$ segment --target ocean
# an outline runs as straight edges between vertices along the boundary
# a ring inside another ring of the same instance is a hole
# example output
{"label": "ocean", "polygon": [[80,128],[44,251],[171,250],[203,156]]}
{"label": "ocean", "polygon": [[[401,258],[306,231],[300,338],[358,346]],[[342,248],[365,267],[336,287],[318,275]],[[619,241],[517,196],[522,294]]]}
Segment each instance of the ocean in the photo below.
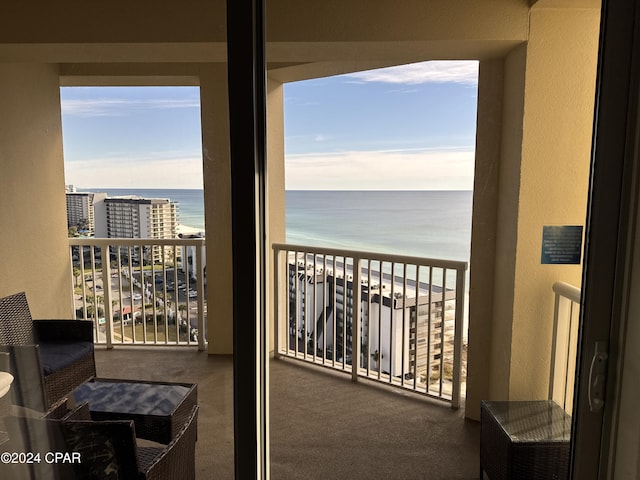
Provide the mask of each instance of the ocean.
{"label": "ocean", "polygon": [[[334,247],[453,260],[469,261],[470,254],[472,191],[286,191],[286,243],[314,246]],[[102,191],[111,196],[126,195],[138,195],[146,197],[168,198],[179,204],[179,220],[181,224],[204,231],[204,211],[203,190],[153,189],[91,189],[91,191]]]}
{"label": "ocean", "polygon": [[315,246],[335,247],[452,260],[468,261],[470,254],[472,191],[286,191],[286,217],[287,243]]}

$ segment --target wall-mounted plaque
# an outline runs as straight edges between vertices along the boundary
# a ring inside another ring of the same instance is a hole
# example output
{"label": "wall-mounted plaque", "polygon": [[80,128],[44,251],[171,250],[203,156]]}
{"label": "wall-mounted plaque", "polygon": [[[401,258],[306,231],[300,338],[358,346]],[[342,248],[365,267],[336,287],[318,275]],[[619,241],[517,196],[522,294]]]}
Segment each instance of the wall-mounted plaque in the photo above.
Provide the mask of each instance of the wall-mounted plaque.
{"label": "wall-mounted plaque", "polygon": [[543,226],[542,247],[541,264],[570,264],[575,265],[580,264],[582,251],[582,238],[583,226]]}

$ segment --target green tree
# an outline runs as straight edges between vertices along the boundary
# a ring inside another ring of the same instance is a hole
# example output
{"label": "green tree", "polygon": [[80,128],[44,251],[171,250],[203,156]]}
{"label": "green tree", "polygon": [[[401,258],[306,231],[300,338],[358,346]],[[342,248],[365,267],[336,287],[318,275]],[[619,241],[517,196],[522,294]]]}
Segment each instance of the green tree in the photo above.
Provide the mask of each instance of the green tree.
{"label": "green tree", "polygon": [[82,273],[81,269],[77,267],[73,267],[73,274],[75,281],[75,286],[78,287],[79,285],[78,279],[82,274]]}

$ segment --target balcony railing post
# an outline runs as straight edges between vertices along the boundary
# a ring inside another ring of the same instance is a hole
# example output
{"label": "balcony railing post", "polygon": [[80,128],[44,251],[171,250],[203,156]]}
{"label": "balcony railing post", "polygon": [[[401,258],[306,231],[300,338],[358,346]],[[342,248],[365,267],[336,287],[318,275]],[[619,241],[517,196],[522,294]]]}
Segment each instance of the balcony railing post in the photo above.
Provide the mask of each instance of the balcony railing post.
{"label": "balcony railing post", "polygon": [[570,415],[572,409],[574,392],[572,379],[575,375],[575,365],[577,353],[578,318],[581,295],[581,289],[563,282],[555,282],[552,287],[555,296],[554,303],[554,317],[551,344],[551,357],[549,381],[549,399],[553,400],[564,408]]}
{"label": "balcony railing post", "polygon": [[[460,407],[461,393],[462,358],[463,340],[464,305],[465,295],[465,288],[467,263],[462,267],[456,269],[456,295],[455,318],[454,347],[452,391],[451,407],[455,409]],[[445,305],[443,301],[443,314],[442,321],[444,326]],[[444,344],[442,348],[444,351]]]}
{"label": "balcony railing post", "polygon": [[[198,311],[197,326],[198,324],[198,351],[204,351],[206,347],[205,322],[204,316],[205,310],[204,298],[205,294],[205,283],[203,255],[203,249],[204,241],[195,247],[197,272],[196,278],[198,279],[197,285],[198,293],[197,297]],[[191,333],[191,327],[189,324],[187,333],[189,340]],[[188,249],[184,248],[185,252]],[[176,303],[176,310],[177,308],[177,301]],[[183,263],[185,261],[183,257]]]}
{"label": "balcony railing post", "polygon": [[[273,301],[274,309],[273,325],[274,331],[274,358],[279,358],[280,354],[280,323],[281,303],[280,274],[281,276],[280,266],[281,250],[274,248],[273,255],[273,281],[274,303]],[[287,331],[286,326],[283,331]]]}
{"label": "balcony railing post", "polygon": [[[361,333],[360,329],[361,321],[361,306],[362,292],[361,269],[361,258],[357,256],[353,258],[353,279],[352,288],[353,294],[352,317],[353,321],[352,326],[352,353],[351,357],[352,367],[352,381],[357,382],[359,373],[361,346]],[[347,289],[346,258],[345,261],[345,273],[344,277],[345,285],[345,298]]]}
{"label": "balcony railing post", "polygon": [[[112,328],[113,311],[111,298],[112,290],[112,283],[110,259],[109,246],[107,245],[101,245],[102,271],[103,291],[105,320],[105,334],[107,349],[113,349]],[[98,318],[97,332],[99,333],[99,320]]]}
{"label": "balcony railing post", "polygon": [[557,359],[557,343],[560,306],[560,300],[561,296],[559,292],[554,292],[554,320],[552,332],[552,342],[551,353],[549,390],[548,397],[550,399],[554,399],[555,381],[555,376],[554,376]]}

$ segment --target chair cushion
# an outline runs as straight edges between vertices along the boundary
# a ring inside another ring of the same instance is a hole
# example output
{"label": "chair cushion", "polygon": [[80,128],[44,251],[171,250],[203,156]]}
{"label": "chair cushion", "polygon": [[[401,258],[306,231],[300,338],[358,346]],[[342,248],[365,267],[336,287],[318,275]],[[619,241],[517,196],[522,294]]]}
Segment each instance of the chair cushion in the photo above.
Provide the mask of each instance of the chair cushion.
{"label": "chair cushion", "polygon": [[105,422],[85,421],[67,421],[61,423],[67,448],[71,452],[77,452],[80,456],[81,462],[75,465],[76,473],[78,478],[113,479],[137,478],[138,474],[138,461],[136,451],[135,436],[132,421],[109,421]]}
{"label": "chair cushion", "polygon": [[[66,421],[37,418],[15,417],[11,416],[6,419],[12,443],[10,447],[22,451],[29,451],[41,454],[42,462],[34,465],[37,478],[76,479],[134,479],[138,477],[138,466],[133,421]],[[46,452],[70,453],[65,461],[50,464],[45,458]]]}
{"label": "chair cushion", "polygon": [[65,368],[89,354],[92,354],[94,347],[93,342],[42,342],[39,344],[40,352],[40,357],[43,373],[46,376]]}
{"label": "chair cushion", "polygon": [[[27,470],[21,474],[11,475],[6,478],[66,479],[76,479],[74,465],[69,463],[62,463],[50,464],[45,461],[46,452],[66,452],[66,447],[63,434],[60,430],[58,422],[41,418],[19,417],[11,415],[5,418],[5,422],[10,440],[5,451],[30,452],[40,455],[40,462],[36,461],[31,464],[21,465],[26,468],[33,469],[32,477]],[[27,409],[26,414],[32,414]]]}

